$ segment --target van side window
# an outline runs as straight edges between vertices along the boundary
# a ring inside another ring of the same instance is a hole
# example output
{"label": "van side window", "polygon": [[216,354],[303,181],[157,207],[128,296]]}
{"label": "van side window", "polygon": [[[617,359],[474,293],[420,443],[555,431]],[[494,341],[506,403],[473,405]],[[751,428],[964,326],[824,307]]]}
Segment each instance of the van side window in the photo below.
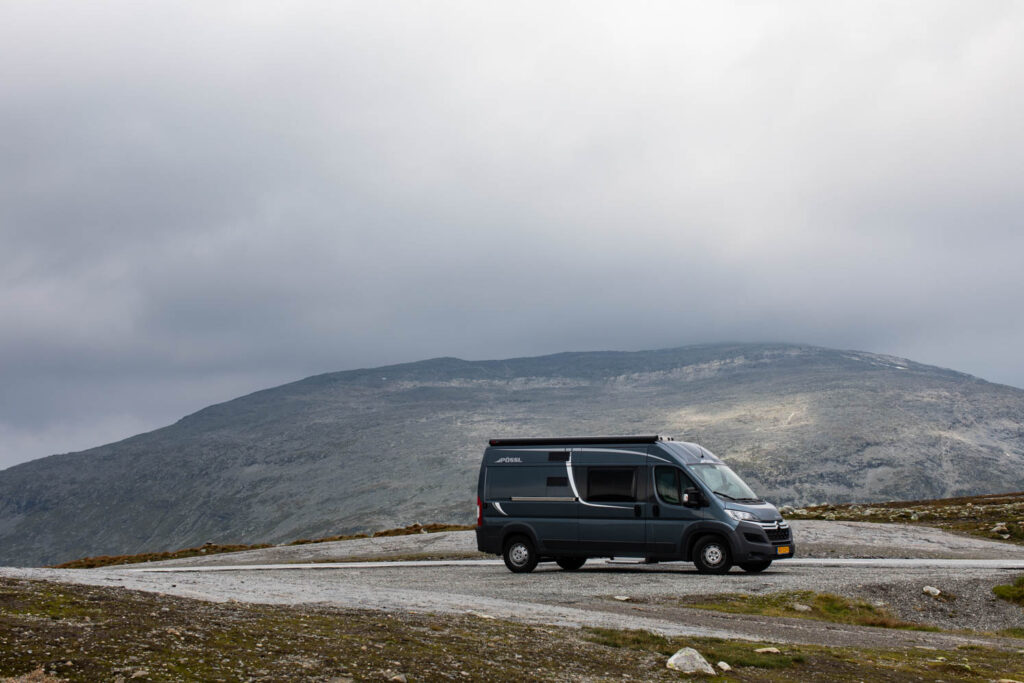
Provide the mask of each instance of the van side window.
{"label": "van side window", "polygon": [[655,479],[655,484],[658,497],[664,502],[677,505],[681,504],[681,496],[679,470],[673,467],[657,466],[654,473]]}
{"label": "van side window", "polygon": [[631,502],[636,500],[636,476],[637,468],[609,467],[590,467],[588,473],[587,499],[591,501],[624,502]]}

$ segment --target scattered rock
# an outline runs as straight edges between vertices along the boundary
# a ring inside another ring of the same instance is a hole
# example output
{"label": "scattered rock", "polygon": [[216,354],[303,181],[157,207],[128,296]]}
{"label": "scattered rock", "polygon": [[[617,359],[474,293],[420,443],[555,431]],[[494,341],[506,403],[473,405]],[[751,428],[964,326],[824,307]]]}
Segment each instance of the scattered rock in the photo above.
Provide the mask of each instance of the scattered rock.
{"label": "scattered rock", "polygon": [[467,610],[467,614],[480,618],[484,619],[493,620],[497,618],[493,616],[485,613],[472,610]]}
{"label": "scattered rock", "polygon": [[395,683],[407,683],[407,677],[403,674],[398,674],[391,676],[388,680]]}
{"label": "scattered rock", "polygon": [[709,664],[699,652],[692,648],[687,647],[679,650],[667,661],[667,668],[685,673],[703,673],[713,675],[716,673],[714,668]]}
{"label": "scattered rock", "polygon": [[627,596],[621,595],[615,595],[617,596],[613,596],[615,600],[622,601],[629,601],[631,597]]}
{"label": "scattered rock", "polygon": [[755,653],[764,654],[780,654],[780,650],[775,647],[764,647],[762,648],[754,649]]}
{"label": "scattered rock", "polygon": [[779,510],[780,514],[786,515],[792,514],[796,511],[792,506],[788,505],[783,505]]}
{"label": "scattered rock", "polygon": [[999,522],[990,529],[990,533],[1008,533],[1008,528],[1005,522]]}
{"label": "scattered rock", "polygon": [[135,679],[144,678],[149,676],[149,671],[146,669],[139,669],[132,673],[129,679]]}
{"label": "scattered rock", "polygon": [[20,676],[0,679],[0,680],[11,683],[49,683],[64,680],[58,678],[52,677],[45,672],[43,668],[38,668],[33,671]]}
{"label": "scattered rock", "polygon": [[721,671],[726,672],[731,671],[732,667],[724,661],[718,661],[717,666]]}
{"label": "scattered rock", "polygon": [[933,586],[927,585],[923,587],[922,592],[933,597],[937,597],[941,594],[941,590]]}
{"label": "scattered rock", "polygon": [[917,521],[921,518],[920,517],[916,512],[912,514],[911,513],[910,520],[913,521]]}
{"label": "scattered rock", "polygon": [[812,611],[812,607],[799,603],[792,603],[792,609],[798,612],[808,612]]}

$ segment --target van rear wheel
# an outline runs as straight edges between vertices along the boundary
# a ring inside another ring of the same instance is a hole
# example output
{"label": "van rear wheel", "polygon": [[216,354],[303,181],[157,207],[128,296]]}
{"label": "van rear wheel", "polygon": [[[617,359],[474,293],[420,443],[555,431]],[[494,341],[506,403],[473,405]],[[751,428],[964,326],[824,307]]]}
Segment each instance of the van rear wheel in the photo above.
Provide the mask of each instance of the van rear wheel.
{"label": "van rear wheel", "polygon": [[728,572],[732,565],[731,555],[727,542],[719,537],[713,536],[707,536],[698,541],[694,548],[693,561],[699,573],[722,574]]}
{"label": "van rear wheel", "polygon": [[574,571],[579,569],[586,563],[586,558],[580,557],[562,557],[556,558],[556,562],[563,570],[570,571]]}
{"label": "van rear wheel", "polygon": [[530,539],[524,536],[515,536],[507,540],[504,548],[503,559],[508,569],[515,573],[527,573],[532,571],[538,563],[539,559],[534,545]]}
{"label": "van rear wheel", "polygon": [[769,567],[772,563],[772,559],[763,561],[740,563],[740,568],[746,572],[751,573],[758,573],[763,571]]}

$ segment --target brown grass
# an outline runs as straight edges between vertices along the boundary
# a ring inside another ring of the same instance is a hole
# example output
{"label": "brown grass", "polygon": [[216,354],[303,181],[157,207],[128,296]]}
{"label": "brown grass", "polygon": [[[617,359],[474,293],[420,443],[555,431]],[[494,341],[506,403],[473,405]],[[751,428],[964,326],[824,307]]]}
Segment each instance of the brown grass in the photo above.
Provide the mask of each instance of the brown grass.
{"label": "brown grass", "polygon": [[[204,545],[180,550],[113,556],[94,556],[79,559],[52,566],[53,568],[70,569],[84,569],[176,559],[267,548],[273,544],[217,544],[209,543]],[[432,523],[423,525],[417,523],[401,528],[384,530],[373,533],[371,537],[399,536],[450,531],[473,530],[475,526]],[[333,536],[314,539],[300,539],[284,545],[297,545],[369,538],[369,534],[354,534]]]}

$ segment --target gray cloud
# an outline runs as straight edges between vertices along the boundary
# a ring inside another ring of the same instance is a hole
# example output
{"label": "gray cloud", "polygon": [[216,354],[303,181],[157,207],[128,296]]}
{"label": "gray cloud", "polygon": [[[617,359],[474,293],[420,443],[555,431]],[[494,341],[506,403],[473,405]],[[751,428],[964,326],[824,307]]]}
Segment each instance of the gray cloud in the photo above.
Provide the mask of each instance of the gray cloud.
{"label": "gray cloud", "polygon": [[447,355],[482,358],[601,348],[638,349],[727,340],[794,341],[899,354],[1023,387],[1024,322],[1020,314],[1024,130],[1021,126],[1024,10],[1018,3],[679,3],[617,4],[341,3],[10,3],[0,12],[0,467],[53,452],[85,448],[170,422],[209,403],[316,372]]}

